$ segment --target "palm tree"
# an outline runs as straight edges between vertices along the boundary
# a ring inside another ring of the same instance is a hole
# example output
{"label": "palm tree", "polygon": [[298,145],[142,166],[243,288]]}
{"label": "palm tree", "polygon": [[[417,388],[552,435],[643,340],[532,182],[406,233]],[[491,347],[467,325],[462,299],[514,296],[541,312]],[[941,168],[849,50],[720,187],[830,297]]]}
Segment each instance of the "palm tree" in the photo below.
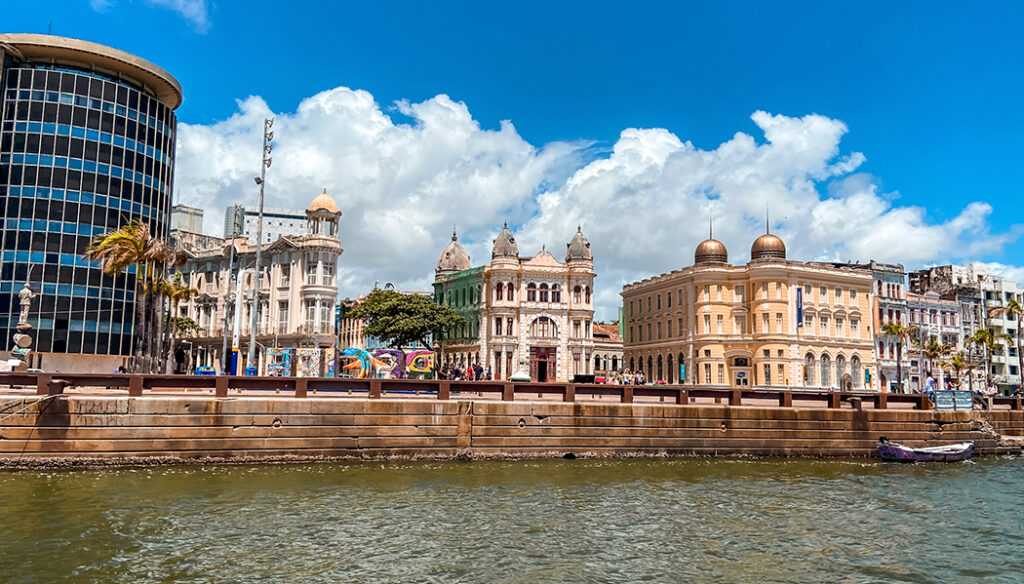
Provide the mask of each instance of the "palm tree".
{"label": "palm tree", "polygon": [[[988,310],[990,316],[1000,316],[1004,315],[1017,321],[1015,343],[1016,341],[1017,355],[1021,366],[1024,366],[1024,346],[1022,346],[1022,333],[1021,329],[1024,324],[1024,307],[1015,299],[1010,299],[1006,306],[992,308]],[[1023,367],[1019,367],[1018,370],[1020,373]],[[1022,379],[1024,379],[1024,373],[1022,373]]]}
{"label": "palm tree", "polygon": [[155,289],[164,265],[173,254],[173,249],[161,240],[152,236],[148,222],[133,220],[118,229],[95,237],[83,254],[86,259],[99,262],[102,269],[112,277],[134,269],[135,277],[135,301],[136,313],[133,334],[134,345],[133,371],[147,371],[151,370],[153,349],[152,324],[155,319],[151,318],[152,306],[148,298]]}
{"label": "palm tree", "polygon": [[166,334],[166,370],[170,368],[170,364],[173,360],[173,349],[178,335],[181,331],[178,320],[178,310],[180,303],[189,301],[200,291],[185,284],[181,272],[176,272],[170,281],[164,280],[161,287],[163,296],[170,302],[169,310],[165,319],[168,323]]}
{"label": "palm tree", "polygon": [[985,357],[985,372],[986,386],[991,382],[991,358],[996,348],[997,340],[1006,340],[1013,341],[1012,337],[1004,333],[996,333],[990,329],[983,328],[975,330],[974,334],[970,337],[969,342],[979,347],[984,349]]}
{"label": "palm tree", "polygon": [[965,370],[968,374],[969,388],[971,384],[970,377],[970,372],[976,365],[971,363],[962,350],[951,356],[949,359],[942,362],[942,367],[952,372],[956,380],[956,384],[959,385],[962,374]]}
{"label": "palm tree", "polygon": [[900,323],[887,323],[882,326],[882,334],[895,339],[897,347],[896,356],[896,374],[898,387],[902,390],[903,386],[902,381],[902,350],[903,344],[917,337],[918,328],[914,326],[905,326]]}
{"label": "palm tree", "polygon": [[936,335],[933,334],[929,336],[928,340],[919,347],[919,352],[923,360],[927,365],[927,371],[930,376],[933,373],[934,363],[938,360],[944,357],[950,356],[953,352],[954,347],[947,343],[939,343]]}

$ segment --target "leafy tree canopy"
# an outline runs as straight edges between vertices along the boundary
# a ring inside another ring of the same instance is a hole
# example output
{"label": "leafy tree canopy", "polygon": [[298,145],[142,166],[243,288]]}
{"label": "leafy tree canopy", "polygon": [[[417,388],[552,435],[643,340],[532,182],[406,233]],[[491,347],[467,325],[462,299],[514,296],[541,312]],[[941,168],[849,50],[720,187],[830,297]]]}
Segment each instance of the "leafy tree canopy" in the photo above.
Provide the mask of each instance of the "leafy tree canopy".
{"label": "leafy tree canopy", "polygon": [[465,320],[450,308],[437,304],[429,297],[419,295],[405,294],[392,290],[375,289],[367,297],[364,303],[348,312],[348,317],[365,320],[364,334],[377,337],[387,345],[393,347],[406,347],[418,342],[428,347],[431,334],[436,337],[441,331],[463,324]]}

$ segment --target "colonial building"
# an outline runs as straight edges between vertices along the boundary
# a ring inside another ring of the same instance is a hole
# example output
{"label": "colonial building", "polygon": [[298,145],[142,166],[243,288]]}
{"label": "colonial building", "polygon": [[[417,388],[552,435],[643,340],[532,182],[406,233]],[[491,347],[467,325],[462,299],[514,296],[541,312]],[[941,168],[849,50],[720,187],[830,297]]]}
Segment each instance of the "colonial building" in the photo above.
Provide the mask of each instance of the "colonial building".
{"label": "colonial building", "polygon": [[[1005,307],[1010,300],[1024,301],[1024,294],[1015,282],[999,278],[980,266],[974,265],[968,266],[946,265],[918,270],[910,274],[910,288],[917,293],[936,292],[942,299],[955,301],[958,307],[960,331],[964,342],[964,349],[970,361],[977,365],[972,381],[974,385],[987,383],[987,377],[995,382],[1002,393],[1010,393],[1022,383],[1021,371],[1022,361],[1015,341],[1008,341],[1001,335],[1007,335],[1015,339],[1021,323],[1010,315],[1000,313],[992,314],[993,309]],[[984,347],[968,343],[968,339],[979,329],[988,329],[997,335],[996,349],[991,356],[991,368],[987,373],[983,365],[986,359]]]}
{"label": "colonial building", "polygon": [[594,375],[604,378],[610,382],[612,376],[621,369],[623,354],[623,342],[620,331],[619,323],[609,324],[594,323]]}
{"label": "colonial building", "polygon": [[[234,298],[237,287],[235,277],[241,277],[240,352],[240,368],[250,365],[258,366],[260,374],[315,376],[331,374],[337,336],[335,330],[335,305],[338,294],[336,277],[337,263],[342,251],[339,239],[339,220],[342,214],[335,202],[325,191],[314,199],[306,212],[306,234],[302,236],[284,236],[271,243],[263,243],[261,253],[261,279],[254,272],[256,244],[245,238],[227,239],[225,245],[204,249],[186,249],[189,259],[184,268],[185,279],[199,294],[178,306],[178,315],[190,317],[197,322],[201,330],[185,339],[179,355],[186,361],[190,351],[193,365],[209,365],[221,371],[225,361],[223,349],[226,338],[229,350],[235,321]],[[251,313],[258,280],[256,363],[245,362],[249,346]],[[228,271],[233,262],[234,274]]]}
{"label": "colonial building", "polygon": [[644,372],[648,380],[739,387],[878,388],[877,379],[871,374],[875,364],[871,302],[872,276],[860,270],[787,260],[785,245],[779,237],[766,232],[753,243],[750,262],[745,265],[730,265],[725,245],[711,237],[696,248],[693,265],[623,287],[625,345],[624,364],[627,369]]}
{"label": "colonial building", "polygon": [[[929,291],[924,294],[906,293],[908,323],[917,330],[917,344],[924,347],[933,336],[937,343],[949,346],[953,352],[964,349],[963,338],[960,325],[958,305],[955,300],[943,299],[936,291]],[[943,375],[940,362],[928,364],[918,350],[917,352],[911,352],[910,371],[910,384],[912,388],[922,389],[929,374],[933,374],[937,380],[943,381],[948,378],[948,373]]]}
{"label": "colonial building", "polygon": [[440,339],[441,360],[463,368],[476,363],[489,367],[495,379],[504,379],[516,373],[527,373],[535,381],[569,381],[576,375],[594,375],[593,304],[594,263],[589,243],[579,229],[567,245],[565,261],[561,262],[545,249],[531,257],[521,257],[514,237],[506,225],[495,238],[490,264],[472,268],[468,255],[455,236],[440,256],[435,273],[435,300],[452,308],[466,319],[466,324],[457,330],[449,331]]}

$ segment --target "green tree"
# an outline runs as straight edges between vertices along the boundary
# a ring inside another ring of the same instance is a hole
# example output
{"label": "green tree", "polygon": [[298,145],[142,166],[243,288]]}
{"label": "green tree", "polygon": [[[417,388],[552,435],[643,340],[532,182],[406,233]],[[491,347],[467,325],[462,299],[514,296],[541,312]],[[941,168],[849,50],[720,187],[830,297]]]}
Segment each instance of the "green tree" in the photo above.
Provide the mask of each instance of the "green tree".
{"label": "green tree", "polygon": [[941,362],[941,366],[952,373],[956,381],[956,385],[959,386],[961,378],[963,372],[967,372],[969,388],[973,390],[970,373],[977,365],[970,361],[963,351],[958,351],[947,360]]}
{"label": "green tree", "polygon": [[919,346],[918,350],[927,367],[927,372],[930,376],[933,372],[934,364],[941,359],[949,356],[953,353],[954,347],[947,343],[939,343],[937,335],[929,335],[929,339]]}
{"label": "green tree", "polygon": [[[1017,326],[1015,327],[1016,333],[1016,340],[1017,353],[1021,365],[1024,366],[1024,355],[1022,343],[1022,324],[1024,324],[1024,307],[1015,299],[1010,299],[1006,306],[993,308],[989,309],[989,316],[1005,316],[1009,319],[1016,320]],[[1024,376],[1024,367],[1019,367],[1018,372]]]}
{"label": "green tree", "polygon": [[430,297],[410,294],[405,294],[392,290],[375,289],[368,295],[363,303],[347,313],[348,317],[365,321],[364,334],[377,337],[388,346],[395,348],[407,347],[419,342],[425,347],[431,347],[431,337],[437,338],[442,331],[465,323],[465,319],[450,308],[435,303]]}
{"label": "green tree", "polygon": [[901,391],[903,390],[902,373],[902,359],[903,345],[918,336],[918,331],[917,327],[911,326],[905,326],[900,323],[887,323],[882,326],[883,335],[892,338],[896,339],[896,368],[897,384]]}
{"label": "green tree", "polygon": [[152,236],[148,223],[134,220],[115,230],[95,237],[83,254],[86,259],[99,262],[102,269],[111,276],[116,276],[134,268],[135,278],[135,302],[136,316],[133,331],[134,356],[132,362],[132,370],[138,372],[151,372],[155,366],[154,356],[159,354],[163,318],[158,318],[157,302],[151,302],[150,297],[160,298],[162,275],[168,264],[177,262],[180,258],[176,251],[161,239]]}
{"label": "green tree", "polygon": [[1014,339],[1005,333],[996,333],[990,329],[983,328],[975,330],[974,334],[970,337],[969,342],[984,349],[985,357],[985,374],[986,384],[991,383],[991,358],[996,348],[996,345],[999,340],[1006,340],[1011,341]]}
{"label": "green tree", "polygon": [[162,296],[168,300],[169,305],[166,317],[167,324],[164,338],[165,347],[161,354],[165,354],[165,370],[169,370],[173,361],[173,351],[178,335],[198,332],[201,328],[190,318],[177,316],[180,303],[189,301],[199,293],[197,289],[189,287],[184,281],[183,274],[177,270],[170,281],[162,280],[160,284]]}

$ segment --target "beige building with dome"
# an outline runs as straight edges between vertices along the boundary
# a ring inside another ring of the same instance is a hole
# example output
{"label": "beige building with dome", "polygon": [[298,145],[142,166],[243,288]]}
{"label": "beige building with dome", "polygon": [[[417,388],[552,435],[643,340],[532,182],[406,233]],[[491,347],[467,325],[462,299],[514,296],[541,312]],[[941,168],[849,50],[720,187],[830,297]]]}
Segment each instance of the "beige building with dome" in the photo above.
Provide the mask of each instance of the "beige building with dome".
{"label": "beige building with dome", "polygon": [[741,388],[758,387],[874,389],[874,325],[871,307],[872,276],[862,271],[813,262],[806,263],[787,259],[783,240],[767,232],[752,243],[750,261],[744,265],[731,265],[725,245],[710,237],[697,246],[693,265],[624,286],[623,290],[624,368],[645,373],[647,380]]}
{"label": "beige building with dome", "polygon": [[[262,245],[261,260],[263,275],[258,289],[256,366],[261,374],[311,376],[332,375],[335,356],[335,307],[338,295],[337,265],[342,252],[339,237],[339,222],[342,214],[333,198],[325,191],[315,198],[306,210],[306,233],[302,236],[283,236]],[[242,277],[242,296],[240,330],[240,372],[247,364],[251,316],[256,279],[254,271],[256,244],[244,237],[219,241],[218,245],[203,249],[185,248],[189,260],[181,270],[187,283],[198,291],[194,298],[178,305],[178,315],[192,318],[201,330],[185,337],[178,347],[176,358],[180,370],[191,370],[200,365],[212,366],[220,373],[224,364],[223,347],[226,329],[229,352],[234,325],[236,281],[229,272],[234,246],[233,273]]]}
{"label": "beige building with dome", "polygon": [[463,370],[477,363],[490,370],[494,379],[506,379],[517,373],[528,374],[532,380],[542,382],[569,381],[577,375],[593,375],[595,363],[593,329],[594,265],[589,243],[579,228],[568,244],[564,262],[543,248],[534,256],[520,256],[515,238],[506,224],[495,239],[490,264],[471,268],[470,257],[454,235],[439,257],[435,272],[435,300],[459,312],[466,320],[466,326],[447,332],[438,339],[442,363],[449,363]]}

